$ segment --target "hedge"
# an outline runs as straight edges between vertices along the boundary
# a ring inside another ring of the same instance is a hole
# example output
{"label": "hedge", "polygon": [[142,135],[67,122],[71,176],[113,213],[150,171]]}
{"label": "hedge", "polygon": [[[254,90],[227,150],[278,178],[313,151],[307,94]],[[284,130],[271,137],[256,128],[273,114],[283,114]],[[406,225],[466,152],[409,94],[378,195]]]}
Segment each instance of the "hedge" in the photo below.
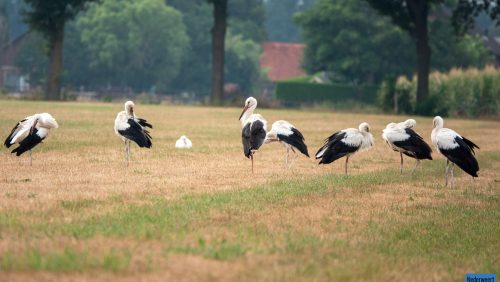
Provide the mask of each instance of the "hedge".
{"label": "hedge", "polygon": [[370,104],[375,103],[377,97],[378,87],[374,86],[356,86],[352,85],[335,83],[331,84],[321,84],[305,82],[289,81],[282,81],[276,83],[276,96],[280,101],[295,103],[304,103],[323,102],[327,101],[337,103],[351,100]]}
{"label": "hedge", "polygon": [[403,76],[398,78],[395,83],[394,88],[387,85],[382,85],[379,95],[379,101],[383,103],[382,107],[388,108],[388,104],[393,103],[394,92],[398,94],[398,100],[399,112],[412,113],[417,113],[427,115],[458,116],[470,117],[485,116],[500,116],[500,71],[492,67],[487,67],[481,70],[473,68],[464,70],[460,69],[452,69],[449,73],[432,72],[429,78],[429,91],[427,99],[419,105],[415,104],[416,88],[416,77],[410,80]]}

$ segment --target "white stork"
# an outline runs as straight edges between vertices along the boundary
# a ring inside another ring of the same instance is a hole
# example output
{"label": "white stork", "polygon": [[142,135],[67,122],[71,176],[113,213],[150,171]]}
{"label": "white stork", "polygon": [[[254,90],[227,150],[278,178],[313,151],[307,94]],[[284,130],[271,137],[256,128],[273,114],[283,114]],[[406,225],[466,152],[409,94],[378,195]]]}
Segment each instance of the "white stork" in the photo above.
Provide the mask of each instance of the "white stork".
{"label": "white stork", "polygon": [[267,121],[259,114],[254,114],[253,112],[257,106],[257,101],[254,97],[250,97],[246,99],[244,108],[239,118],[242,126],[242,139],[243,149],[245,157],[250,158],[252,162],[252,174],[253,172],[253,156],[255,152],[261,147],[264,142],[266,135],[266,131]]}
{"label": "white stork", "polygon": [[152,144],[151,137],[149,132],[146,127],[152,128],[152,125],[144,119],[136,117],[134,110],[135,104],[131,101],[127,101],[125,104],[125,111],[118,112],[115,122],[114,129],[116,134],[121,137],[125,144],[125,154],[128,166],[129,162],[130,152],[130,142],[133,141],[140,147],[151,148]]}
{"label": "white stork", "polygon": [[19,143],[18,147],[11,151],[11,153],[16,153],[17,157],[29,150],[30,154],[30,165],[32,165],[32,149],[46,138],[51,128],[58,128],[58,124],[54,118],[48,113],[38,113],[34,115],[29,116],[18,122],[4,142],[4,145],[8,148],[14,144]]}
{"label": "white stork", "polygon": [[413,119],[409,119],[399,123],[389,123],[383,131],[382,137],[393,150],[400,153],[401,162],[400,165],[400,171],[403,172],[403,154],[415,159],[417,160],[413,168],[412,172],[416,169],[422,159],[426,159],[433,160],[431,155],[432,151],[430,147],[423,139],[420,135],[413,130],[416,125],[416,121]]}
{"label": "white stork", "polygon": [[176,141],[175,146],[175,148],[185,148],[187,149],[192,148],[192,141],[184,135],[183,135]]}
{"label": "white stork", "polygon": [[328,164],[336,160],[345,156],[346,157],[345,168],[345,173],[347,176],[347,168],[349,157],[359,151],[369,149],[374,143],[373,137],[370,131],[369,123],[364,122],[359,125],[359,129],[351,128],[342,130],[333,134],[325,140],[325,144],[320,148],[316,154],[316,159],[321,159],[319,164]]}
{"label": "white stork", "polygon": [[[448,184],[448,173],[451,173],[451,186],[453,186],[453,172],[454,164],[457,164],[460,168],[473,177],[478,177],[477,173],[479,170],[479,166],[474,154],[474,148],[480,149],[479,147],[471,141],[460,135],[456,132],[447,128],[443,128],[444,122],[440,116],[436,116],[433,120],[434,129],[432,130],[431,137],[433,143],[437,151],[446,157],[445,179],[446,187]],[[453,162],[449,170],[449,162]]]}
{"label": "white stork", "polygon": [[[289,169],[293,163],[298,156],[295,151],[295,149],[299,150],[303,154],[308,157],[309,157],[307,146],[304,142],[304,138],[302,134],[298,129],[288,122],[284,120],[280,120],[273,123],[270,131],[266,135],[265,142],[266,144],[271,142],[276,141],[280,142],[284,146],[286,150],[285,157],[285,167],[286,165]],[[290,165],[288,165],[289,154],[290,150],[294,153],[294,159],[290,163]]]}

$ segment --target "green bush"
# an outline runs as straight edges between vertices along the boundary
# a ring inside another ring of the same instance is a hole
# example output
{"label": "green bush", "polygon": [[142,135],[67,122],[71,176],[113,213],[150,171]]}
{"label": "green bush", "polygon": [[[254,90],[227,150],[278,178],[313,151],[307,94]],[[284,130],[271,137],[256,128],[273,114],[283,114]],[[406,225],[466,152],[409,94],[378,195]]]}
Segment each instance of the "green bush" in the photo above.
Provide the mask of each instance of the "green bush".
{"label": "green bush", "polygon": [[276,95],[278,99],[286,103],[293,104],[323,102],[335,102],[333,103],[343,102],[351,100],[369,104],[375,104],[378,87],[372,86],[359,86],[344,84],[319,84],[306,82],[288,81],[282,81],[277,83],[276,88]]}
{"label": "green bush", "polygon": [[388,76],[382,81],[381,85],[377,94],[377,106],[383,110],[385,112],[395,111],[394,110],[394,96],[395,92],[396,80],[397,77],[393,76]]}
{"label": "green bush", "polygon": [[[392,77],[385,79],[380,88],[378,94],[378,104],[380,108],[386,112],[390,111],[397,113],[411,113],[414,111],[413,108],[415,97],[416,91],[411,81],[409,81],[406,77],[402,76],[398,78]],[[397,107],[395,107],[396,99],[397,101]]]}
{"label": "green bush", "polygon": [[[482,70],[474,69],[460,70],[462,69],[454,69],[447,73],[433,72],[429,78],[429,92],[426,100],[417,105],[414,98],[416,90],[416,76],[410,81],[403,76],[398,79],[394,87],[386,86],[380,89],[385,92],[378,94],[381,96],[391,96],[395,94],[389,91],[394,91],[399,94],[398,111],[408,113],[414,112],[425,115],[460,116],[468,117],[487,116],[500,116],[500,72],[492,67],[488,67]],[[408,101],[410,106],[406,104]]]}

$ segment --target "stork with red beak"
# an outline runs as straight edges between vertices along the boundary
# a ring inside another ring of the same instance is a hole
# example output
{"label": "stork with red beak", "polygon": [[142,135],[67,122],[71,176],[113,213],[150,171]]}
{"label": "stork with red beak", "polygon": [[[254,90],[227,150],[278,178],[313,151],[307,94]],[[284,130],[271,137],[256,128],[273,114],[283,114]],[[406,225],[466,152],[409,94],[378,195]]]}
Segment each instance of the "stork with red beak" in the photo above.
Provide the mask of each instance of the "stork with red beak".
{"label": "stork with red beak", "polygon": [[255,114],[253,113],[257,106],[257,101],[254,97],[250,97],[245,101],[245,105],[239,119],[241,123],[242,127],[242,138],[243,150],[245,157],[250,158],[252,162],[252,174],[253,172],[253,156],[256,151],[262,146],[266,137],[267,125],[267,121],[259,114]]}
{"label": "stork with red beak", "polygon": [[30,153],[30,165],[32,165],[32,149],[47,137],[50,129],[54,128],[58,128],[58,124],[54,118],[48,113],[38,113],[34,115],[29,116],[18,122],[4,142],[4,145],[8,148],[14,144],[19,143],[18,147],[11,151],[11,153],[16,153],[16,156],[19,156],[28,150]]}

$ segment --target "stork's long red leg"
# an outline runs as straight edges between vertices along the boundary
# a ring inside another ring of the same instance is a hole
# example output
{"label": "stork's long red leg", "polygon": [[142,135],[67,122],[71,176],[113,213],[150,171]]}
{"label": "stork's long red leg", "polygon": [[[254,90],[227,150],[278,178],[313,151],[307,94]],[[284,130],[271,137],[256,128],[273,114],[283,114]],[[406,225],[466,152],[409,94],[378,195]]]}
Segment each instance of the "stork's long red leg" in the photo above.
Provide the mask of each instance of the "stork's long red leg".
{"label": "stork's long red leg", "polygon": [[401,152],[400,151],[400,156],[401,160],[400,165],[400,171],[402,174],[403,170],[403,156]]}
{"label": "stork's long red leg", "polygon": [[446,162],[445,173],[445,185],[447,188],[448,184],[448,169],[449,161],[447,158]]}
{"label": "stork's long red leg", "polygon": [[254,173],[254,169],[253,166],[254,168],[253,163],[253,154],[250,155],[252,166],[252,173]]}
{"label": "stork's long red leg", "polygon": [[345,173],[347,176],[347,169],[348,161],[349,157],[346,157],[345,168]]}

